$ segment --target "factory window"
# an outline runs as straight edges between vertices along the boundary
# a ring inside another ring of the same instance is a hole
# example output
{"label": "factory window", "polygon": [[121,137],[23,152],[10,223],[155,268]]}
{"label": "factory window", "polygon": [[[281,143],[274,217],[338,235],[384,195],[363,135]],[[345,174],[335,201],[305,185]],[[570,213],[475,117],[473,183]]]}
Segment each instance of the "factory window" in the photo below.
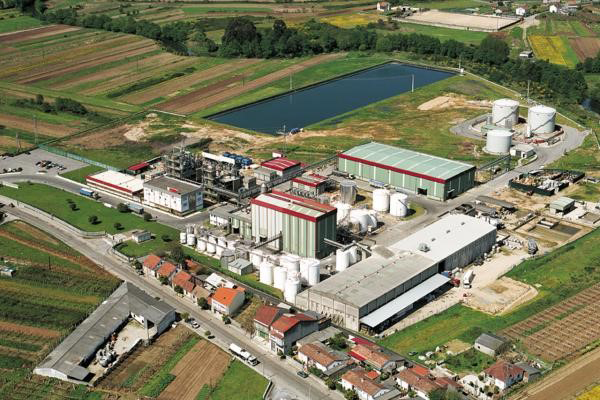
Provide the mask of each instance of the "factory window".
{"label": "factory window", "polygon": [[421,195],[425,195],[426,197],[427,193],[427,189],[423,188],[417,188],[417,194]]}

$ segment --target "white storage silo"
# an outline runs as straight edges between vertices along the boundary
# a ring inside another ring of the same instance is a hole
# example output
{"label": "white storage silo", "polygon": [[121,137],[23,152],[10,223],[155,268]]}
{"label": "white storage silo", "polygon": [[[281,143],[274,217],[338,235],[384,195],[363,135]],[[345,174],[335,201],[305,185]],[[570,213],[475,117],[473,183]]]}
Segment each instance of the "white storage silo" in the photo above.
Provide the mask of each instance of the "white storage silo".
{"label": "white storage silo", "polygon": [[406,217],[408,213],[409,206],[408,197],[405,193],[394,193],[390,198],[390,215],[398,217]]}
{"label": "white storage silo", "polygon": [[259,249],[254,249],[256,250],[252,250],[250,254],[250,259],[251,263],[255,266],[259,266],[263,261],[263,252]]}
{"label": "white storage silo", "polygon": [[313,286],[319,283],[320,281],[320,264],[318,260],[314,260],[313,264],[309,265],[308,270],[308,284],[309,286]]}
{"label": "white storage silo", "polygon": [[186,226],[186,233],[189,234],[193,234],[195,230],[195,228],[193,224],[190,224]]}
{"label": "white storage silo", "polygon": [[341,272],[348,268],[349,264],[349,254],[345,251],[337,248],[336,253],[336,265],[335,267],[337,272]]}
{"label": "white storage silo", "polygon": [[187,236],[186,232],[181,232],[180,235],[180,243],[182,244],[186,244],[187,240]]}
{"label": "white storage silo", "polygon": [[348,254],[349,260],[349,265],[352,265],[358,262],[358,251],[357,246],[353,246],[346,250]]}
{"label": "white storage silo", "polygon": [[299,278],[298,273],[292,273],[287,279],[285,283],[284,293],[284,297],[286,301],[290,303],[295,304],[296,295],[299,293],[301,286]]}
{"label": "white storage silo", "polygon": [[206,252],[210,254],[214,254],[216,250],[216,245],[215,243],[210,241],[210,237],[209,236],[209,240],[206,245]]}
{"label": "white storage silo", "polygon": [[202,252],[206,251],[206,241],[201,238],[200,237],[197,241],[197,247],[196,245],[197,250]]}
{"label": "white storage silo", "polygon": [[351,205],[343,203],[338,203],[334,206],[337,208],[337,219],[336,217],[337,222],[339,222],[348,216],[351,208]]}
{"label": "white storage silo", "polygon": [[234,250],[235,250],[236,241],[234,240],[228,240],[227,243],[227,249]]}
{"label": "white storage silo", "polygon": [[227,240],[223,236],[217,238],[217,244],[222,247],[225,248],[227,247]]}
{"label": "white storage silo", "polygon": [[550,107],[542,105],[536,105],[538,106],[531,107],[528,112],[528,128],[531,134],[538,134],[551,133],[555,131],[555,126],[556,110]]}
{"label": "white storage silo", "polygon": [[360,233],[364,233],[368,230],[369,224],[369,218],[366,210],[360,209],[350,210],[350,222],[359,226]]}
{"label": "white storage silo", "polygon": [[512,132],[506,130],[496,129],[488,131],[486,141],[486,151],[493,154],[508,154],[512,143]]}
{"label": "white storage silo", "polygon": [[281,267],[275,267],[273,271],[273,275],[274,277],[273,282],[273,286],[278,289],[283,290],[281,291],[285,290],[285,285],[287,278],[287,271],[285,268]]}
{"label": "white storage silo", "polygon": [[188,233],[187,236],[186,244],[189,246],[195,246],[196,242],[196,237],[194,233]]}
{"label": "white storage silo", "polygon": [[378,226],[377,213],[377,212],[373,210],[369,210],[367,211],[368,223],[369,227],[371,227],[375,228]]}
{"label": "white storage silo", "polygon": [[302,258],[300,261],[300,279],[302,284],[307,284],[308,280],[309,267],[316,261],[318,262],[317,260],[308,258]]}
{"label": "white storage silo", "polygon": [[227,248],[217,245],[216,244],[215,250],[215,254],[219,257],[223,254],[223,251]]}
{"label": "white storage silo", "polygon": [[389,212],[389,204],[390,194],[389,190],[385,189],[377,189],[373,191],[373,210],[381,212]]}
{"label": "white storage silo", "polygon": [[494,101],[492,107],[492,124],[500,126],[505,127],[511,128],[518,123],[518,118],[519,102],[515,100],[505,98]]}
{"label": "white storage silo", "polygon": [[259,279],[261,283],[268,285],[273,285],[273,273],[274,265],[268,261],[264,261],[260,263],[259,272]]}
{"label": "white storage silo", "polygon": [[288,273],[289,274],[293,272],[298,273],[300,272],[300,259],[298,256],[292,255],[283,255],[280,260],[280,265],[283,267],[287,269]]}

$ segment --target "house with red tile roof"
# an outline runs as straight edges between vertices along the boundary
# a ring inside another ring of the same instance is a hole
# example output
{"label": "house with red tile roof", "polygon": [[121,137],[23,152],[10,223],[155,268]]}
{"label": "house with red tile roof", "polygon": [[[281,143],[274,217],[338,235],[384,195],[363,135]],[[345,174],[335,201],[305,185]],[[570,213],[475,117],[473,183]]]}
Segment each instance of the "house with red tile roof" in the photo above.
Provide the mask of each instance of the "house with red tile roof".
{"label": "house with red tile roof", "polygon": [[154,254],[151,254],[147,256],[142,265],[143,267],[143,271],[146,276],[149,276],[156,277],[156,272],[161,265],[163,261],[162,258],[159,257]]}
{"label": "house with red tile roof", "polygon": [[355,368],[342,375],[341,382],[342,387],[347,390],[354,390],[361,400],[376,400],[392,390],[387,388],[377,381],[370,379],[366,370],[362,368]]}
{"label": "house with red tile roof", "polygon": [[421,399],[429,400],[431,393],[438,390],[445,391],[449,389],[454,391],[461,386],[460,385],[448,378],[438,378],[431,375],[429,370],[426,369],[427,374],[423,374],[420,369],[415,370],[414,368],[403,368],[394,375],[394,377],[398,386],[406,390],[413,390]]}
{"label": "house with red tile roof", "polygon": [[219,287],[212,295],[210,298],[211,310],[215,313],[219,313],[225,315],[231,315],[240,309],[244,302],[245,298],[244,291],[232,288]]}
{"label": "house with red tile roof", "polygon": [[485,376],[496,386],[502,391],[518,382],[522,381],[525,371],[521,368],[515,365],[499,359],[496,363],[484,370]]}
{"label": "house with red tile roof", "polygon": [[177,286],[181,287],[183,291],[183,295],[191,298],[192,292],[195,286],[192,276],[188,273],[182,270],[175,274],[172,280],[172,284],[173,288],[177,287]]}
{"label": "house with red tile roof", "polygon": [[302,346],[298,349],[298,359],[307,366],[316,368],[325,373],[343,365],[345,365],[349,357],[344,354],[332,350],[323,344],[318,342],[316,343],[309,343]]}
{"label": "house with red tile roof", "polygon": [[274,306],[263,305],[258,308],[256,312],[253,320],[254,326],[254,334],[255,336],[268,341],[271,327],[274,322],[286,311]]}
{"label": "house with red tile roof", "polygon": [[158,278],[162,277],[166,277],[169,281],[169,283],[177,270],[177,267],[173,264],[169,262],[164,262],[157,271],[156,275],[157,275]]}
{"label": "house with red tile roof", "polygon": [[271,350],[277,353],[289,354],[297,341],[310,334],[318,330],[319,322],[318,320],[305,314],[300,313],[298,314],[285,314],[281,316],[271,324],[269,339]]}
{"label": "house with red tile roof", "polygon": [[403,358],[373,343],[365,343],[357,344],[350,350],[349,355],[357,361],[366,363],[379,371],[390,371],[394,369]]}

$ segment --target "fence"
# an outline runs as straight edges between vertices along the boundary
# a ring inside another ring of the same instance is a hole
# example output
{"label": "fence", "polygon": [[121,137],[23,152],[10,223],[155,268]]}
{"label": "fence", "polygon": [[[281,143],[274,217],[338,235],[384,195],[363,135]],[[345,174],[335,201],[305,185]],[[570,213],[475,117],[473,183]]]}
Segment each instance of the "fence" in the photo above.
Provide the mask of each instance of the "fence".
{"label": "fence", "polygon": [[39,144],[38,148],[52,153],[89,164],[94,165],[106,169],[114,171],[121,171],[121,169],[111,166],[89,159],[85,157],[64,151],[44,144]]}

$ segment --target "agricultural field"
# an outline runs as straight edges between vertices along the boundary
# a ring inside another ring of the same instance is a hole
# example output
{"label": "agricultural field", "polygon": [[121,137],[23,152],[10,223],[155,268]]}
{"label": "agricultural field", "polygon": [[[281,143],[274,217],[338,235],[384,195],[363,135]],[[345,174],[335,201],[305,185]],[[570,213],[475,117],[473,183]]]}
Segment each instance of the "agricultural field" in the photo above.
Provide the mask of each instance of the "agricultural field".
{"label": "agricultural field", "polygon": [[49,379],[33,377],[31,371],[51,350],[64,337],[118,286],[118,280],[77,252],[43,231],[20,221],[13,221],[0,225],[0,256],[5,264],[16,267],[18,273],[12,278],[0,277],[0,369],[0,398],[10,400],[38,398],[69,399],[84,399],[91,398],[87,388]]}
{"label": "agricultural field", "polygon": [[16,11],[0,10],[0,34],[21,30],[30,29],[38,27],[42,25],[42,23],[40,20],[27,16],[19,15]]}
{"label": "agricultural field", "polygon": [[567,38],[563,36],[549,36],[533,35],[528,37],[530,43],[537,59],[546,60],[552,63],[570,67],[574,67],[579,61],[569,43]]}
{"label": "agricultural field", "polygon": [[[589,262],[600,257],[600,231],[596,230],[577,240],[545,255],[524,261],[506,275],[511,278],[536,287],[539,293],[534,299],[501,316],[492,316],[472,309],[463,305],[456,305],[443,312],[404,329],[381,340],[381,344],[401,353],[407,353],[411,351],[424,352],[453,339],[458,339],[471,344],[483,331],[499,332],[551,308],[600,282],[600,267]],[[592,309],[597,308],[597,304],[589,306]],[[579,308],[584,313],[585,308]],[[586,346],[583,341],[580,346]],[[582,332],[588,329],[588,325]]]}
{"label": "agricultural field", "polygon": [[398,32],[405,33],[414,33],[427,35],[435,37],[442,41],[446,41],[451,39],[468,44],[479,44],[489,33],[474,31],[448,28],[431,26],[409,23],[398,23],[398,29],[390,33]]}
{"label": "agricultural field", "polygon": [[588,390],[577,397],[576,400],[594,400],[600,398],[600,385],[592,388],[593,389]]}
{"label": "agricultural field", "polygon": [[362,26],[367,25],[370,23],[376,23],[380,19],[386,19],[386,17],[380,14],[373,13],[369,13],[361,12],[362,13],[350,14],[346,14],[323,17],[318,20],[336,26],[343,28],[351,28],[357,26]]}

